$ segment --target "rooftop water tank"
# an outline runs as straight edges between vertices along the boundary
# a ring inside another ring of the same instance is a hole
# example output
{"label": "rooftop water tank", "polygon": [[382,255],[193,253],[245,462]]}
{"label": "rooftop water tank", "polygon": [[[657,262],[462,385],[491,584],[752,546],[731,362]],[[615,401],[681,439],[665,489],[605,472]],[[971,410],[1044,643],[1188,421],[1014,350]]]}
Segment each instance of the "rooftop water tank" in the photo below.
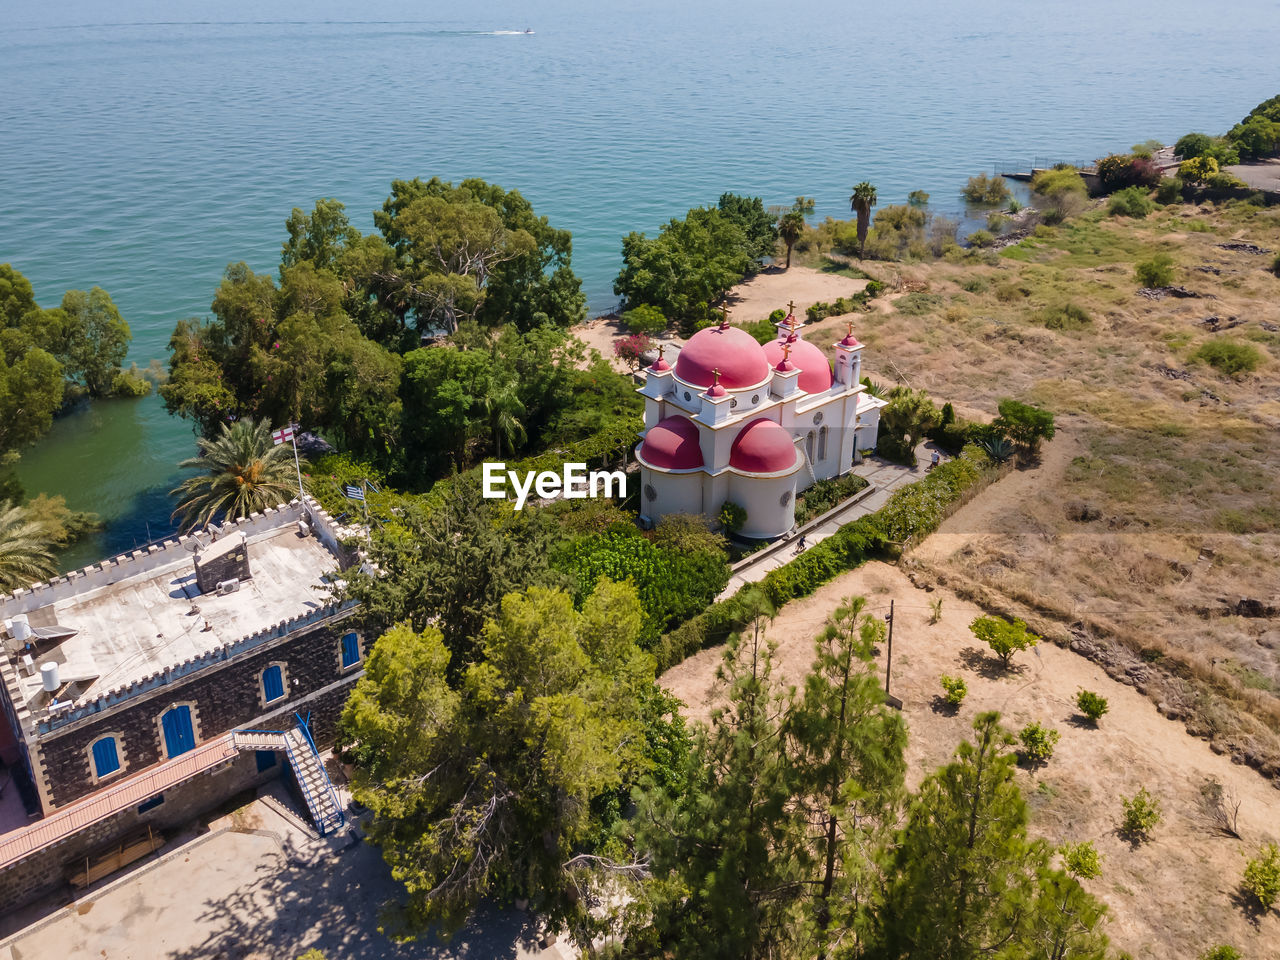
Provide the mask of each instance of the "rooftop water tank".
{"label": "rooftop water tank", "polygon": [[50,661],[42,664],[40,668],[43,690],[49,693],[55,692],[60,688],[59,673],[59,666],[57,662]]}

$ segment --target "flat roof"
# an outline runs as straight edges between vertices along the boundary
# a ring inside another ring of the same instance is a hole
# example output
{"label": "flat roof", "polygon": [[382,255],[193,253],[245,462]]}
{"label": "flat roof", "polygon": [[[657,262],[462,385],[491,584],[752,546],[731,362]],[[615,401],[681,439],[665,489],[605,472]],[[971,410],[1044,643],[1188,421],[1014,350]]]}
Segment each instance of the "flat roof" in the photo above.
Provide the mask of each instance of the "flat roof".
{"label": "flat roof", "polygon": [[[42,642],[33,658],[35,670],[12,669],[20,656],[10,656],[7,663],[32,714],[43,712],[47,698],[42,689],[41,664],[58,662],[60,684],[71,684],[64,696],[80,702],[128,685],[288,620],[323,608],[327,600],[326,579],[338,569],[338,560],[316,536],[303,536],[288,519],[283,524],[246,538],[251,579],[241,581],[237,591],[224,595],[202,594],[197,586],[193,553],[174,548],[172,561],[107,584],[82,591],[29,610],[27,618],[32,628],[56,625],[78,631],[73,637],[47,647]],[[216,542],[216,548],[241,537],[237,530]]]}

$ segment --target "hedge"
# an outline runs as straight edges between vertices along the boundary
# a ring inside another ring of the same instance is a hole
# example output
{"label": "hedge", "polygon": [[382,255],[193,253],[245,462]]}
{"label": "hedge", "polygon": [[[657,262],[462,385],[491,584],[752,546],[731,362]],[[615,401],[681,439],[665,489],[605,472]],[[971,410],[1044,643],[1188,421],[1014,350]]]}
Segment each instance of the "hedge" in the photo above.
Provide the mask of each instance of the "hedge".
{"label": "hedge", "polygon": [[970,445],[954,460],[939,465],[920,480],[897,491],[880,510],[845,526],[786,564],[769,572],[761,582],[744,586],[730,598],[714,603],[703,612],[662,636],[653,651],[661,673],[700,650],[726,642],[729,635],[750,621],[755,612],[750,593],[758,589],[774,608],[817,591],[819,587],[868,560],[887,554],[893,546],[913,537],[917,539],[937,529],[945,517],[947,508],[977,484],[992,481],[997,474],[990,459],[979,447]]}

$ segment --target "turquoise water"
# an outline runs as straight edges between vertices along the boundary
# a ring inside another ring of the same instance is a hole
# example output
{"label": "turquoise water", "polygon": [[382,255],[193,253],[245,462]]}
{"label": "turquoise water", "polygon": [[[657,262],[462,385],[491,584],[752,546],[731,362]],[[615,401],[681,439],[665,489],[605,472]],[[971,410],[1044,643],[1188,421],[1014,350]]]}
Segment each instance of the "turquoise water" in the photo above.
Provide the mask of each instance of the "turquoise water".
{"label": "turquoise water", "polygon": [[[850,184],[870,179],[885,204],[924,188],[940,212],[958,211],[964,179],[1002,160],[1038,156],[1084,160],[1152,136],[1168,142],[1191,129],[1222,131],[1279,89],[1280,9],[1274,1],[1233,3],[1230,17],[1207,16],[1203,2],[1028,4],[988,0],[854,5],[832,2],[656,2],[630,6],[557,0],[444,7],[420,3],[306,4],[308,22],[282,3],[19,3],[0,37],[0,254],[30,278],[42,303],[54,305],[67,287],[109,289],[135,332],[131,360],[161,358],[176,319],[205,313],[225,264],[242,258],[257,270],[274,270],[289,210],[328,195],[344,200],[354,223],[366,231],[393,178],[479,176],[520,190],[555,224],[574,232],[574,263],[595,310],[610,306],[621,238],[733,190],[784,204],[800,193],[817,197],[817,216],[846,214]],[[152,399],[107,403],[63,419],[48,438],[23,456],[20,473],[29,490],[63,494],[74,507],[96,510],[110,521],[107,531],[67,560],[79,562],[165,533],[175,462],[192,452],[192,432]]]}

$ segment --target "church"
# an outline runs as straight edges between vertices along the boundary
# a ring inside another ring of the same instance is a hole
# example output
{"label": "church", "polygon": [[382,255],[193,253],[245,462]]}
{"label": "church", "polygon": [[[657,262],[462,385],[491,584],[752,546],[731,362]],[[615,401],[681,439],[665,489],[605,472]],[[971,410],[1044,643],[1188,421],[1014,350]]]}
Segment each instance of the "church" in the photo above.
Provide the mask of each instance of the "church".
{"label": "church", "polygon": [[727,501],[745,509],[746,520],[735,533],[746,538],[775,538],[794,528],[795,497],[813,483],[849,472],[861,459],[860,451],[875,448],[882,400],[869,395],[860,381],[862,345],[853,334],[850,321],[847,335],[836,343],[834,371],[821,348],[802,337],[803,324],[791,313],[778,323],[778,337],[763,346],[747,332],[726,322],[702,329],[689,339],[672,366],[659,354],[638,391],[645,399],[644,430],[637,451],[641,480],[640,519],[651,524],[670,514],[689,513],[715,517]]}

